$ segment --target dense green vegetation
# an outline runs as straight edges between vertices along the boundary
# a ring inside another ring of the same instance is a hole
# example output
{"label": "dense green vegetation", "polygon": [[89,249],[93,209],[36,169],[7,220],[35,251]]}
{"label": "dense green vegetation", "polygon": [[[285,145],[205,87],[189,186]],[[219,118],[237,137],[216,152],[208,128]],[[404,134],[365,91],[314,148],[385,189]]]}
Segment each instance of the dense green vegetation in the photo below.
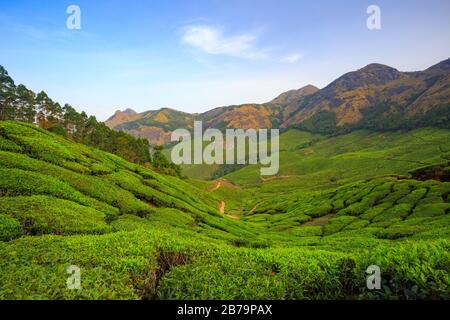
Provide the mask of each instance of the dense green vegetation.
{"label": "dense green vegetation", "polygon": [[181,167],[177,165],[176,165],[169,160],[170,159],[170,155],[166,156],[164,153],[164,147],[162,146],[155,146],[153,149],[153,153],[151,159],[151,164],[153,168],[162,173],[175,176],[181,177],[183,176]]}
{"label": "dense green vegetation", "polygon": [[411,117],[406,117],[404,112],[400,112],[389,114],[388,113],[396,103],[382,103],[371,108],[362,111],[363,116],[362,120],[355,124],[347,125],[341,127],[337,127],[336,122],[336,113],[325,111],[320,111],[297,125],[290,126],[296,128],[314,133],[331,134],[342,134],[357,130],[368,129],[382,132],[391,130],[411,130],[417,128],[431,126],[450,129],[450,106],[443,106],[434,108],[422,114],[417,114]]}
{"label": "dense green vegetation", "polygon": [[[253,176],[257,167],[249,166],[230,174],[219,183],[179,179],[127,161],[117,156],[70,140],[30,124],[6,121],[0,123],[0,274],[0,299],[378,299],[449,299],[450,231],[448,165],[448,130],[424,128],[410,132],[374,133],[362,131],[332,138],[299,131],[290,131],[283,134],[280,141],[282,164],[280,176],[265,181]],[[367,290],[365,269],[373,263],[381,267],[382,289]],[[81,269],[81,290],[66,289],[66,267],[77,264]],[[219,211],[222,201],[225,207],[224,214]]]}
{"label": "dense green vegetation", "polygon": [[62,106],[53,100],[43,91],[36,94],[21,84],[16,86],[4,67],[0,66],[0,120],[11,120],[34,123],[39,127],[58,134],[73,141],[95,147],[108,152],[113,153],[131,162],[147,165],[167,174],[181,175],[180,168],[168,162],[161,152],[155,150],[156,157],[151,157],[149,143],[146,139],[136,138],[122,131],[116,131],[109,128],[102,122],[97,121],[94,116],[89,116],[84,112],[78,113],[69,103]]}
{"label": "dense green vegetation", "polygon": [[393,174],[406,175],[412,169],[438,163],[445,163],[450,160],[449,131],[433,128],[423,128],[410,131],[392,131],[388,132],[356,131],[343,135],[329,137],[295,130],[288,131],[280,136],[280,170],[277,176],[264,181],[260,176],[258,166],[249,166],[237,172],[229,174],[225,177],[234,183],[250,187],[257,187],[269,192],[283,192],[295,189],[309,190],[340,186],[353,181]]}

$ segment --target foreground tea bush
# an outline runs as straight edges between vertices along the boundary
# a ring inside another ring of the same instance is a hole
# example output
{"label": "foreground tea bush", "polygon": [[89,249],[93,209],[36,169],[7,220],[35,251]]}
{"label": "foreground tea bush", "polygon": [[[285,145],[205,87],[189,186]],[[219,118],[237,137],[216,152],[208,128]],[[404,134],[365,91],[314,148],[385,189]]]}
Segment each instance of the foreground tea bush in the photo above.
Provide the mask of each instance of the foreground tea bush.
{"label": "foreground tea bush", "polygon": [[[379,246],[370,252],[341,253],[303,248],[238,249],[191,234],[189,241],[186,233],[179,234],[173,229],[162,230],[150,229],[93,236],[46,236],[24,237],[8,245],[3,245],[0,250],[2,274],[0,278],[2,285],[0,292],[1,298],[100,299],[124,298],[129,299],[153,298],[170,299],[346,299],[350,298],[427,299],[446,298],[449,291],[448,272],[450,243],[446,241],[428,243],[422,242]],[[381,267],[382,290],[369,291],[366,286],[366,268],[373,263]],[[67,290],[66,285],[67,276],[65,269],[69,264],[81,267],[82,290]],[[150,297],[147,293],[156,286],[157,295]],[[182,255],[182,259],[170,258]],[[161,255],[165,256],[165,260],[161,260]]]}
{"label": "foreground tea bush", "polygon": [[0,215],[4,216],[8,215],[20,221],[23,234],[31,235],[48,234],[60,234],[64,235],[77,234],[86,234],[95,233],[100,234],[112,231],[112,229],[105,221],[105,214],[101,212],[91,208],[79,205],[76,203],[52,197],[42,196],[35,196],[27,197],[22,196],[18,197],[4,197],[0,198]]}
{"label": "foreground tea bush", "polygon": [[[107,153],[68,141],[51,133],[18,123],[0,121],[0,299],[445,299],[449,299],[450,233],[449,182],[427,179],[428,168],[420,168],[420,174],[403,175],[405,167],[383,165],[379,171],[393,174],[363,180],[347,177],[348,181],[339,186],[330,180],[319,189],[296,189],[300,180],[306,186],[317,186],[315,181],[302,177],[266,182],[272,189],[269,193],[265,184],[244,189],[230,184],[215,189],[212,184],[162,175]],[[359,155],[343,156],[343,152],[357,152],[347,138],[330,138],[333,145],[327,147],[327,138],[323,137],[310,143],[295,143],[292,149],[285,143],[284,148],[291,152],[312,148],[323,155],[325,151],[336,152],[334,166],[345,164],[362,171]],[[381,270],[381,289],[368,290],[366,268],[376,264]],[[81,271],[81,289],[67,289],[68,266],[78,266]],[[330,161],[317,159],[305,164],[309,175],[322,174]],[[423,129],[422,134],[428,138],[448,136],[448,132]],[[399,134],[390,138],[389,144],[393,149],[396,139],[408,144],[409,135]],[[430,159],[430,149],[416,153],[424,162]],[[218,211],[222,204],[226,204],[224,214]],[[328,171],[328,177],[336,177],[336,172]],[[272,187],[280,182],[279,192]],[[354,137],[367,136],[363,131]]]}

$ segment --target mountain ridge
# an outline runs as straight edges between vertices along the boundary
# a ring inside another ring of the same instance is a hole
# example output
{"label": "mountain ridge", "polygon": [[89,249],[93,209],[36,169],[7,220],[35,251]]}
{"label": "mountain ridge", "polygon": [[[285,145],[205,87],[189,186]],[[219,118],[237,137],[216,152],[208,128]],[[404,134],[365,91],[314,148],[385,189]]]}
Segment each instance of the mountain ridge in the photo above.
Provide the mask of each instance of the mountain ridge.
{"label": "mountain ridge", "polygon": [[246,104],[220,107],[198,114],[192,114],[166,108],[134,114],[121,113],[105,121],[109,127],[118,130],[124,130],[133,135],[149,139],[150,143],[165,144],[170,142],[170,132],[177,128],[191,129],[194,120],[203,120],[207,126],[220,129],[231,128],[253,129],[268,128],[298,128],[313,132],[329,133],[356,128],[375,129],[389,129],[414,128],[429,125],[436,125],[448,127],[450,116],[450,59],[446,59],[422,71],[404,72],[380,63],[371,63],[357,70],[346,73],[321,89],[311,85],[285,92],[268,102],[261,104]]}
{"label": "mountain ridge", "polygon": [[[286,128],[299,125],[306,120],[321,112],[334,113],[335,119],[334,127],[352,126],[363,120],[366,112],[382,113],[377,115],[376,120],[383,120],[395,115],[402,116],[406,120],[420,113],[425,113],[437,107],[447,107],[447,115],[450,104],[450,68],[445,68],[450,62],[449,58],[423,71],[411,72],[401,72],[396,69],[380,64],[371,64],[358,70],[345,74],[331,83],[323,89],[313,94],[308,99],[286,107],[291,109],[290,117],[283,122],[282,127]],[[425,93],[440,81],[444,82],[435,90],[437,94],[432,98]],[[417,99],[422,96],[422,103],[417,102]]]}
{"label": "mountain ridge", "polygon": [[295,99],[299,99],[319,90],[314,86],[308,85],[298,89],[294,89],[287,92],[283,93],[269,102],[261,104],[251,103],[236,105],[217,107],[202,113],[188,113],[169,108],[163,108],[156,110],[151,110],[130,115],[124,111],[118,111],[104,123],[112,129],[123,130],[138,137],[147,138],[152,144],[165,144],[170,143],[170,132],[178,128],[192,129],[193,121],[198,120],[203,121],[207,127],[212,127],[221,129],[230,128],[254,129],[263,128],[271,128],[278,125],[278,117],[280,112],[280,108],[288,101]]}

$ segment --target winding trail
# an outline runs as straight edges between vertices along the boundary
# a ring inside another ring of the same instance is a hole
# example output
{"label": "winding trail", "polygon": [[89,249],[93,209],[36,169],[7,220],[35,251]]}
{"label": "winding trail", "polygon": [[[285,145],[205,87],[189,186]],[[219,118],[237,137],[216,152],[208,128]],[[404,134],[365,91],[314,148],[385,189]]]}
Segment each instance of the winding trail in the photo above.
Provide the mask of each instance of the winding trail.
{"label": "winding trail", "polygon": [[257,203],[248,213],[248,215],[254,214],[253,213],[261,203]]}
{"label": "winding trail", "polygon": [[[222,182],[220,181],[216,181],[216,184],[214,186],[207,190],[209,192],[213,192],[220,188],[222,186]],[[225,214],[225,208],[226,204],[225,201],[222,200],[220,203],[219,207],[219,211],[221,214]]]}
{"label": "winding trail", "polygon": [[219,181],[217,181],[215,186],[209,189],[209,190],[207,191],[212,192],[218,189],[222,186],[222,183]]}
{"label": "winding trail", "polygon": [[[225,211],[226,206],[226,202],[222,200],[219,205],[219,212],[224,215],[230,218],[235,220],[239,220],[240,218],[241,217],[231,214],[226,214]],[[223,186],[222,181],[216,181],[216,183],[214,186],[207,190],[208,192],[212,192],[217,190]],[[228,185],[227,182],[228,181],[225,181],[225,185]]]}
{"label": "winding trail", "polygon": [[287,179],[293,177],[295,177],[295,175],[275,175],[277,176],[268,177],[270,178],[265,178],[261,176],[260,178],[262,182],[266,182],[274,180],[283,179]]}
{"label": "winding trail", "polygon": [[219,210],[221,214],[225,214],[225,201],[221,201],[220,205]]}

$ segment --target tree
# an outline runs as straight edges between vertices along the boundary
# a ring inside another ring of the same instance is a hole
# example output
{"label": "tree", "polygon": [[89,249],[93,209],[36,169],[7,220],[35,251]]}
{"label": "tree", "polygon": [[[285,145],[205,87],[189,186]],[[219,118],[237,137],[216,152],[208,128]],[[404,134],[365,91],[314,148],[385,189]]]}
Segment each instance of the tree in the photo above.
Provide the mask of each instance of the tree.
{"label": "tree", "polygon": [[166,174],[177,176],[182,176],[181,167],[169,161],[163,153],[164,147],[162,146],[155,146],[153,149],[154,153],[152,154],[151,163],[154,168],[163,173]]}
{"label": "tree", "polygon": [[[89,116],[84,112],[78,113],[73,107],[66,103],[63,108],[59,103],[54,102],[44,91],[36,94],[22,85],[15,86],[14,82],[5,69],[0,65],[0,120],[13,120],[34,123],[45,129],[81,143],[95,147],[118,155],[129,161],[146,165],[150,165],[151,160],[149,142],[145,139],[136,138],[122,131],[116,132],[97,120],[94,116]],[[180,174],[179,168],[170,163],[164,156],[161,151],[157,151],[154,164],[159,170],[169,174]]]}
{"label": "tree", "polygon": [[34,122],[36,114],[34,102],[35,100],[35,95],[32,91],[27,89],[23,84],[19,84],[16,89],[16,98],[15,105],[16,109],[15,114],[15,120],[19,121],[28,122]]}
{"label": "tree", "polygon": [[63,122],[63,110],[59,104],[52,101],[44,91],[41,91],[36,98],[36,117],[37,123],[41,128],[48,129],[55,125]]}
{"label": "tree", "polygon": [[51,102],[49,103],[48,108],[48,116],[47,120],[49,123],[50,127],[51,127],[58,124],[62,124],[63,122],[63,110],[60,104],[54,102],[50,99]]}
{"label": "tree", "polygon": [[37,94],[36,101],[35,100],[36,106],[36,122],[39,126],[40,127],[46,129],[50,127],[47,122],[49,105],[51,103],[53,103],[44,91],[41,91],[41,92]]}
{"label": "tree", "polygon": [[87,114],[83,111],[82,111],[77,118],[76,127],[76,132],[74,135],[75,140],[82,143],[83,142],[83,138],[85,134],[85,130],[87,122],[88,122],[88,118]]}
{"label": "tree", "polygon": [[78,124],[81,120],[81,116],[73,107],[68,104],[65,104],[63,108],[63,122],[64,126],[70,137],[73,137],[77,131],[77,126]]}
{"label": "tree", "polygon": [[13,120],[15,117],[15,110],[13,104],[15,100],[15,86],[14,82],[4,67],[0,66],[0,120]]}

